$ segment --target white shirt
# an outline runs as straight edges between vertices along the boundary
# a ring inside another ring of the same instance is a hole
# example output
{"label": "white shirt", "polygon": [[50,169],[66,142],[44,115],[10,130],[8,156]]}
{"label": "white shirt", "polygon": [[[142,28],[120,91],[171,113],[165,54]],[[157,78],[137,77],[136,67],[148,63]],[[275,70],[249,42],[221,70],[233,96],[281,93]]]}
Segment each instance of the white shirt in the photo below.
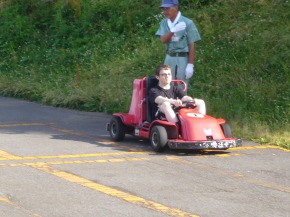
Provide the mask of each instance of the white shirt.
{"label": "white shirt", "polygon": [[181,12],[179,11],[177,16],[173,22],[169,19],[167,19],[168,26],[170,29],[174,27],[179,19],[181,15]]}

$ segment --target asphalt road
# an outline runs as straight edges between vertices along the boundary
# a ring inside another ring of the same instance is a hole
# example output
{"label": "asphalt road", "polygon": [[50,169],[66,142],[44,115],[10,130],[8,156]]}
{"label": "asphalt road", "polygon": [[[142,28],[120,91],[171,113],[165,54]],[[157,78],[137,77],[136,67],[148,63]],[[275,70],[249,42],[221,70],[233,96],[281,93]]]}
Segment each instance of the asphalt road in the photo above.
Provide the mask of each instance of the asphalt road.
{"label": "asphalt road", "polygon": [[127,136],[124,142],[117,143],[111,142],[105,127],[111,116],[107,114],[83,112],[45,106],[30,102],[8,98],[0,97],[0,217],[108,217],[151,217],[174,216],[229,217],[290,217],[290,159],[289,151],[277,147],[260,145],[244,141],[243,146],[219,152],[189,152],[167,151],[161,154],[157,154],[151,151],[148,141],[142,141],[134,137]]}

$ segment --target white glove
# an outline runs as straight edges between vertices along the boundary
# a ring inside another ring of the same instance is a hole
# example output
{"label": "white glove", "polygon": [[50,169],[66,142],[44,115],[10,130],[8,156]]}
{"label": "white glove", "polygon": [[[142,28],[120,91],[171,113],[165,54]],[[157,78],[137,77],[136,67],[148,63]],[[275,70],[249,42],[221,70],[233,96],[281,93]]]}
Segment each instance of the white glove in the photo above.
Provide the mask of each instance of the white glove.
{"label": "white glove", "polygon": [[186,26],[185,22],[181,22],[177,24],[173,27],[172,27],[170,31],[174,33],[179,32],[185,30]]}
{"label": "white glove", "polygon": [[174,105],[177,107],[182,106],[182,101],[180,99],[176,99],[175,101],[174,99]]}
{"label": "white glove", "polygon": [[188,79],[192,77],[194,73],[194,65],[189,63],[189,65],[188,63],[185,71],[185,76],[186,74],[185,78]]}

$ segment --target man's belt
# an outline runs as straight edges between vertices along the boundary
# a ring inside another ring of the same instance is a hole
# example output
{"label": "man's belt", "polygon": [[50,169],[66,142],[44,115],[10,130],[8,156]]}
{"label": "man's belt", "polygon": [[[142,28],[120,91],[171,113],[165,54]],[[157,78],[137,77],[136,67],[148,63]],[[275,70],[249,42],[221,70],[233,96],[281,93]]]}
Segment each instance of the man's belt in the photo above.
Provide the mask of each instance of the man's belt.
{"label": "man's belt", "polygon": [[172,57],[184,57],[188,56],[188,52],[168,52],[167,54]]}

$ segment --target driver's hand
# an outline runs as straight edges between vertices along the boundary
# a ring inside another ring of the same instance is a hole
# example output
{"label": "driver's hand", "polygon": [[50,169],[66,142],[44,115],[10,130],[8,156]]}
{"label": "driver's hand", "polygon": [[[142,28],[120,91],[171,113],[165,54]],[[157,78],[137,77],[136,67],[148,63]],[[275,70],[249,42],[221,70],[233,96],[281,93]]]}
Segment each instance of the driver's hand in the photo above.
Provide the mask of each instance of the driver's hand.
{"label": "driver's hand", "polygon": [[196,106],[196,104],[195,99],[194,102],[190,103],[194,106]]}
{"label": "driver's hand", "polygon": [[174,102],[174,104],[177,108],[178,107],[182,106],[182,101],[180,99],[176,99]]}

